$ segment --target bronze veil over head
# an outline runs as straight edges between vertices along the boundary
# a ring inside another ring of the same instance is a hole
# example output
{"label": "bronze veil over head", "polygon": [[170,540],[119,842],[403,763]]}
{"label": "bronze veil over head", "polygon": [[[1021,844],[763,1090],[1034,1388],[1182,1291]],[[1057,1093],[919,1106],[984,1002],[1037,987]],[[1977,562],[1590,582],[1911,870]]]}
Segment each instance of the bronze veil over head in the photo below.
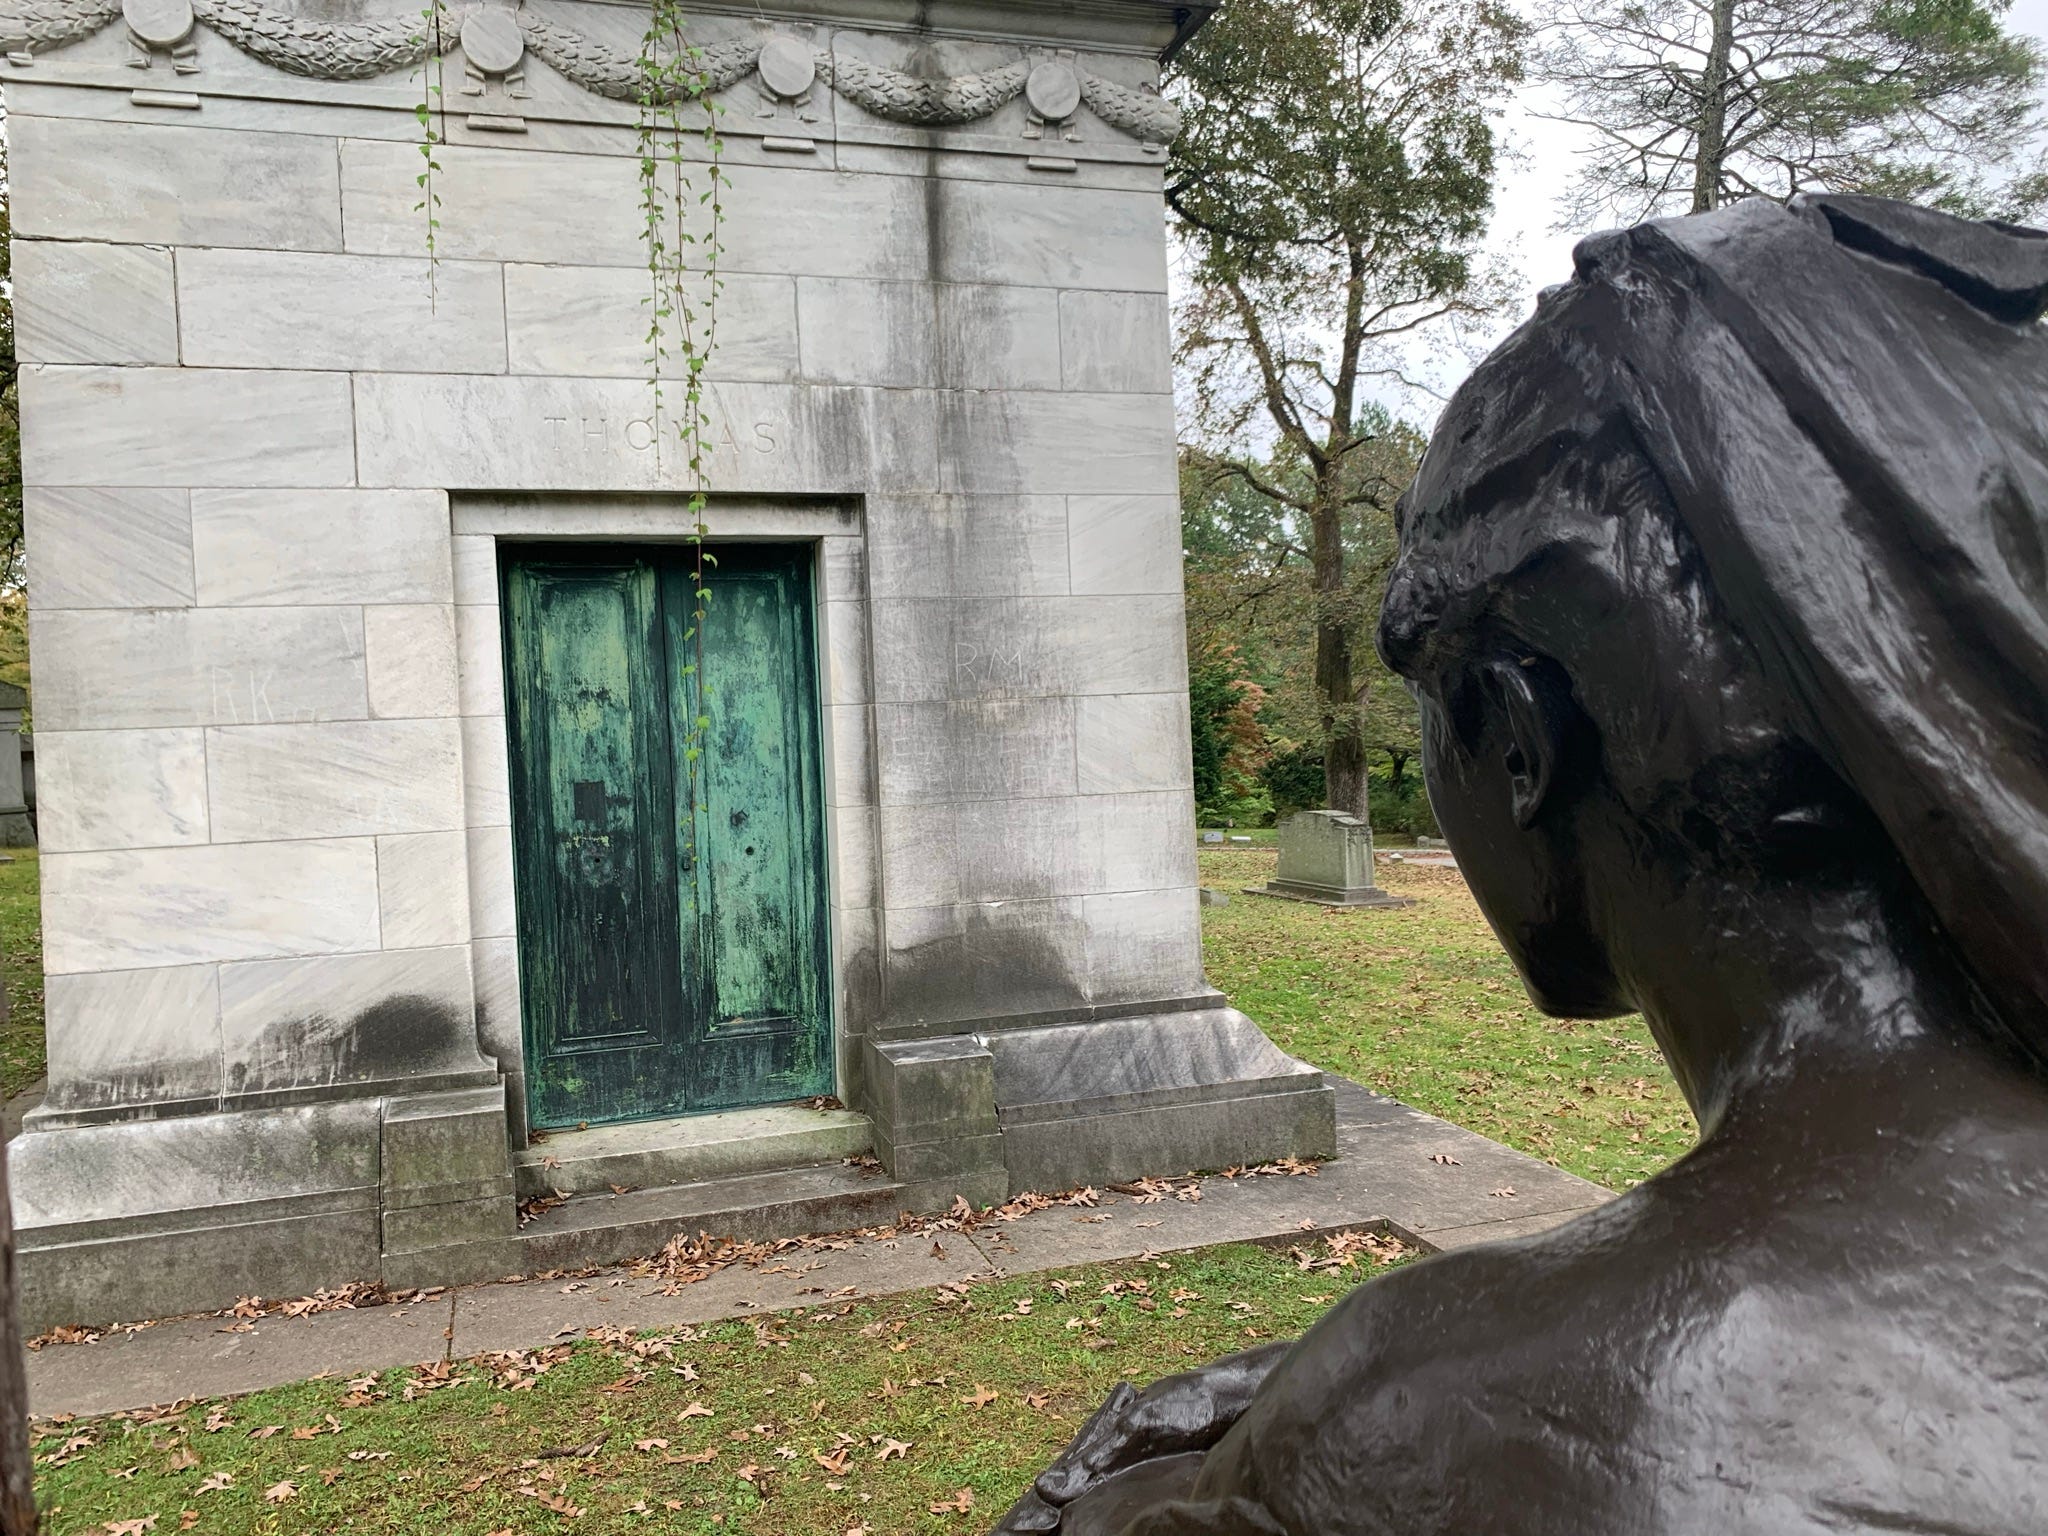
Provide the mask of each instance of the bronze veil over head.
{"label": "bronze veil over head", "polygon": [[[2048,1063],[2048,339],[2036,321],[2048,296],[2048,235],[1960,220],[1878,198],[1830,197],[1744,204],[1712,217],[1665,221],[1583,242],[1574,282],[1544,294],[1537,315],[1488,361],[1451,408],[1403,513],[1403,551],[1382,613],[1381,646],[1389,664],[1419,680],[1485,664],[1489,644],[1575,657],[1569,685],[1593,714],[1722,680],[1666,653],[1632,658],[1665,667],[1653,685],[1595,629],[1606,616],[1552,578],[1602,561],[1611,603],[1632,597],[1629,562],[1627,518],[1677,525],[1670,548],[1700,606],[1680,644],[1733,631],[1768,722],[1720,717],[1743,738],[1647,742],[1641,763],[1608,763],[1640,794],[1680,792],[1704,770],[1727,773],[1746,751],[1781,755],[1777,773],[1754,766],[1741,789],[1770,785],[1780,836],[1749,834],[1799,863],[1820,827],[1850,816],[1833,779],[1878,822],[1994,1004],[1999,1026]],[[1734,808],[1709,796],[1704,809],[1723,825]]]}
{"label": "bronze veil over head", "polygon": [[1696,1152],[1590,1216],[1536,1237],[1443,1255],[1356,1290],[1301,1339],[1113,1397],[1001,1527],[1079,1533],[1566,1533],[1913,1532],[2011,1536],[2048,1531],[2048,327],[2048,235],[1847,195],[1755,203],[1586,240],[1574,274],[1474,374],[1448,407],[1403,509],[1379,646],[1421,700],[1430,795],[1469,881],[1540,1007],[1574,1017],[1643,1012],[1703,1126]]}

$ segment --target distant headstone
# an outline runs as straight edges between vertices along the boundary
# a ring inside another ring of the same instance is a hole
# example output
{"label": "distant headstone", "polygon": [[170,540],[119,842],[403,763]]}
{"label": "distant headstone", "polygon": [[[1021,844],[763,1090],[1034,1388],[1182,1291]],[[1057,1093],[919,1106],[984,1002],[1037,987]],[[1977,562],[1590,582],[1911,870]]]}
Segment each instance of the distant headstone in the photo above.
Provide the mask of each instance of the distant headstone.
{"label": "distant headstone", "polygon": [[1248,845],[1253,841],[1249,836],[1241,835],[1232,835],[1229,840],[1231,844],[1238,845]]}
{"label": "distant headstone", "polygon": [[1220,907],[1229,905],[1230,898],[1228,892],[1207,888],[1199,888],[1200,905]]}
{"label": "distant headstone", "polygon": [[0,683],[0,846],[14,847],[35,846],[35,837],[23,785],[23,754],[20,747],[22,718],[27,702],[26,692],[16,685]]}
{"label": "distant headstone", "polygon": [[1369,824],[1355,817],[1338,811],[1318,810],[1296,813],[1279,827],[1279,860],[1275,878],[1265,886],[1246,889],[1248,894],[1260,894],[1339,907],[1386,907],[1412,905],[1409,899],[1391,895],[1373,884],[1373,848]]}
{"label": "distant headstone", "polygon": [[1222,831],[1210,830],[1201,833],[1201,841],[1205,844],[1221,844],[1225,842],[1225,835]]}

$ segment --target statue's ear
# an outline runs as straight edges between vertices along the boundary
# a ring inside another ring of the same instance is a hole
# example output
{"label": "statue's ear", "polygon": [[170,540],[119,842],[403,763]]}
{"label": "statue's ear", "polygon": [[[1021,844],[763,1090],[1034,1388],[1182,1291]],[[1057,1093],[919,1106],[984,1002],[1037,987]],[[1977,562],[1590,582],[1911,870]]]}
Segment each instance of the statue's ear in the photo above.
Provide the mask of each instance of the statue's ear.
{"label": "statue's ear", "polygon": [[2012,324],[2040,320],[2048,306],[2048,232],[1997,222],[1966,220],[1896,200],[1862,195],[1807,195],[1794,199],[1795,210],[1821,214],[1839,244],[1928,276],[1987,314]]}
{"label": "statue's ear", "polygon": [[1565,722],[1549,704],[1536,674],[1536,658],[1525,661],[1501,660],[1488,663],[1485,673],[1486,685],[1504,719],[1508,738],[1503,762],[1510,779],[1513,815],[1524,829],[1534,822],[1552,791],[1563,752]]}

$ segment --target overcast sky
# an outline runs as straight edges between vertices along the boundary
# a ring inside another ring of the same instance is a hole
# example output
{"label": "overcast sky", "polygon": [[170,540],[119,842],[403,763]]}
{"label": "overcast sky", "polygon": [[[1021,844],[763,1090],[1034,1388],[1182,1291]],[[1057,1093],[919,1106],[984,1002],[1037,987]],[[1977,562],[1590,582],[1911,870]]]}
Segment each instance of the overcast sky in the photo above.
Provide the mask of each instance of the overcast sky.
{"label": "overcast sky", "polygon": [[[1503,126],[1507,137],[1525,159],[1501,179],[1491,240],[1494,249],[1523,273],[1524,289],[1517,307],[1492,328],[1494,341],[1504,336],[1527,315],[1540,288],[1569,278],[1571,247],[1584,231],[1554,232],[1557,196],[1572,172],[1575,148],[1582,143],[1584,130],[1534,117],[1529,108],[1540,107],[1540,98],[1531,90],[1509,114]],[[1439,344],[1423,362],[1432,385],[1448,392],[1469,369],[1461,353],[1449,353]],[[2048,0],[2016,0],[2008,14],[2008,25],[2048,42]],[[1433,402],[1422,396],[1411,403],[1411,414],[1433,416]]]}

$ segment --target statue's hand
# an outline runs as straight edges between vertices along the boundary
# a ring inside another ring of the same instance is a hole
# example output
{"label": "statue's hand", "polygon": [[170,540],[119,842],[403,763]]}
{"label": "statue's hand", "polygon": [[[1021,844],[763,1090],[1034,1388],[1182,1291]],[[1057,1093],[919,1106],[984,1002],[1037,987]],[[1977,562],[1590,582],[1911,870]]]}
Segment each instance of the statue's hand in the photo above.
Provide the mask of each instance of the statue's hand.
{"label": "statue's hand", "polygon": [[1117,1387],[1051,1467],[1041,1474],[995,1529],[991,1536],[1018,1536],[1057,1530],[1062,1508],[1117,1473],[1149,1460],[1207,1450],[1220,1440],[1242,1414],[1270,1370],[1292,1346],[1290,1341],[1279,1341],[1221,1359],[1191,1372],[1162,1378],[1140,1392],[1125,1383]]}

